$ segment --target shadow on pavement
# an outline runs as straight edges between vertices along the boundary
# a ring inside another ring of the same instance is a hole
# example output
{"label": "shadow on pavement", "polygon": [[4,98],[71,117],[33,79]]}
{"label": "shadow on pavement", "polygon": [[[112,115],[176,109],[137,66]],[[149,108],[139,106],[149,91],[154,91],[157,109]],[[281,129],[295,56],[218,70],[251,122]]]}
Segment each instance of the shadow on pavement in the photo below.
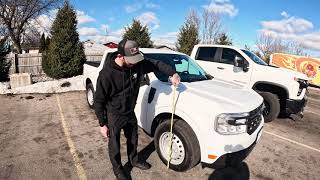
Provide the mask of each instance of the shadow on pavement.
{"label": "shadow on pavement", "polygon": [[[143,161],[147,161],[147,160],[150,156],[155,150],[154,141],[151,142],[139,152],[138,153],[139,160]],[[129,162],[127,162],[124,166],[124,170],[127,172],[131,179],[131,174],[132,168],[133,168]]]}
{"label": "shadow on pavement", "polygon": [[249,180],[250,178],[249,168],[247,164],[245,162],[241,162],[237,167],[227,167],[219,169],[217,169],[209,176],[208,180]]}

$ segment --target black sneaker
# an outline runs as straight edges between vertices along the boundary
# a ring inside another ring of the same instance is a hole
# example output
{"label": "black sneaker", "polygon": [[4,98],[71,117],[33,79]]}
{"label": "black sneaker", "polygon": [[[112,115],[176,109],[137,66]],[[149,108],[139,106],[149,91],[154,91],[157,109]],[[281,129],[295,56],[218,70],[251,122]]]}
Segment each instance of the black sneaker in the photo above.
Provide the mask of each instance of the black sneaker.
{"label": "black sneaker", "polygon": [[146,170],[151,168],[151,165],[149,163],[145,162],[138,161],[138,162],[132,164],[133,167],[136,167],[142,170]]}
{"label": "black sneaker", "polygon": [[119,172],[115,172],[115,177],[116,175],[117,180],[129,180],[130,179],[126,174],[124,171],[125,170],[119,170]]}

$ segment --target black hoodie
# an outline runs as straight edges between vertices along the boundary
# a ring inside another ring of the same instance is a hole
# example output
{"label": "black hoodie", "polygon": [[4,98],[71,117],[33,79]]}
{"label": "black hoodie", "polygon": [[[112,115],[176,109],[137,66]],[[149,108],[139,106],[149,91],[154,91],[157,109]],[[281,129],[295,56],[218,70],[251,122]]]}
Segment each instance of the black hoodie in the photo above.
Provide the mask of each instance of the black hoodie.
{"label": "black hoodie", "polygon": [[131,68],[121,67],[115,63],[115,58],[118,53],[116,52],[110,56],[110,59],[106,59],[106,62],[103,68],[100,72],[97,81],[95,96],[94,101],[95,112],[97,117],[99,121],[100,126],[108,125],[107,116],[106,112],[119,115],[127,115],[133,112],[135,107],[137,98],[139,93],[140,83],[143,79],[143,75],[152,72],[159,71],[171,77],[176,71],[170,66],[158,60],[150,59],[145,60],[141,61],[135,65]]}

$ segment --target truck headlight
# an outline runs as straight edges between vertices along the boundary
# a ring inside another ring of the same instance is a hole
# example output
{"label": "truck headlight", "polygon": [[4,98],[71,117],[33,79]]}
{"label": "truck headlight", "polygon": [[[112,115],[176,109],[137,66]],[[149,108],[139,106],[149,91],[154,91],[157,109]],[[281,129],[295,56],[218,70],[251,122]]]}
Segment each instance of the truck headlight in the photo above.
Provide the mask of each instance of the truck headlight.
{"label": "truck headlight", "polygon": [[245,133],[247,130],[247,118],[249,115],[249,113],[225,113],[217,116],[215,122],[215,131],[223,135],[231,135]]}

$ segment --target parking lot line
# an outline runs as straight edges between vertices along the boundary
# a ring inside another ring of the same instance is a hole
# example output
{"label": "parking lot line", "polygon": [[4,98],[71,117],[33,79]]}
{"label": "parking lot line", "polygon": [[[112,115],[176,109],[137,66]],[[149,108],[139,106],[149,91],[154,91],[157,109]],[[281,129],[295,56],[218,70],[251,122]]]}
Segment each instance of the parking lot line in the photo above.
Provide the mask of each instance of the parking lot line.
{"label": "parking lot line", "polygon": [[60,98],[59,98],[58,94],[56,94],[56,98],[59,109],[60,114],[61,118],[61,123],[63,128],[64,134],[66,138],[69,148],[71,154],[73,158],[74,164],[76,168],[78,176],[80,180],[87,180],[87,177],[84,169],[82,165],[81,164],[78,154],[77,154],[75,146],[71,138],[68,128],[67,123],[65,120],[61,106],[60,102]]}
{"label": "parking lot line", "polygon": [[292,143],[303,147],[308,149],[313,150],[319,153],[320,153],[320,150],[316,148],[303,144],[293,140],[289,139],[273,133],[271,132],[266,131],[264,130],[265,133],[276,137],[281,139]]}

